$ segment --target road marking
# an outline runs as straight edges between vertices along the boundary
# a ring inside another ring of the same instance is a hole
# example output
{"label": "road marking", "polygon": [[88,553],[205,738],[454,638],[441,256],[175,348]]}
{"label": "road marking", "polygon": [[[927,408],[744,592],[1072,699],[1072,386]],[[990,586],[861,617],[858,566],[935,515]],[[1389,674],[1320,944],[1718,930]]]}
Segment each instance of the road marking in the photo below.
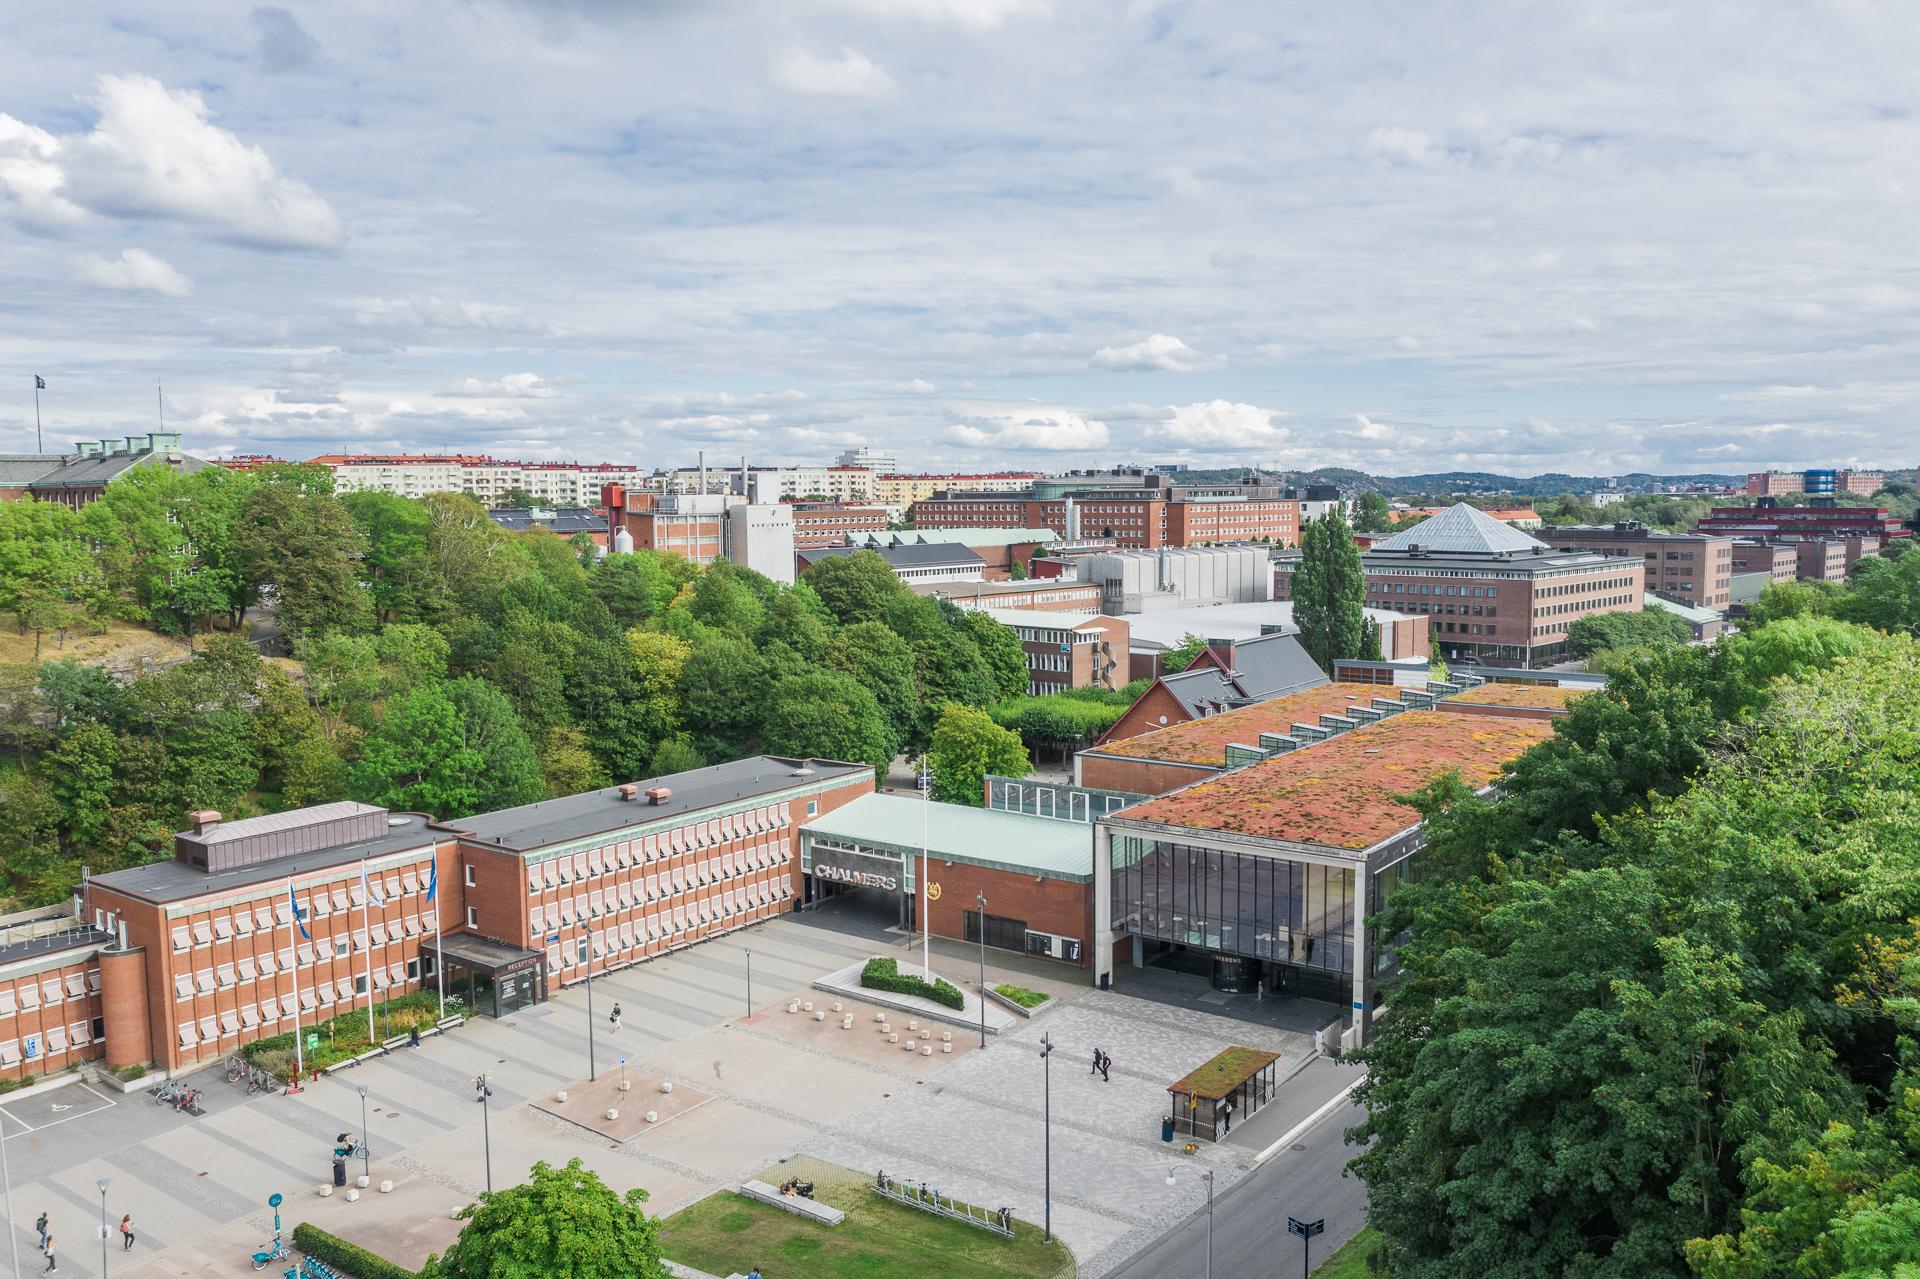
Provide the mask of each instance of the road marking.
{"label": "road marking", "polygon": [[1346,1103],[1351,1093],[1362,1080],[1356,1079],[1341,1089],[1303,1121],[1253,1157],[1253,1163],[1256,1168],[1282,1149],[1290,1146],[1320,1122]]}
{"label": "road marking", "polygon": [[86,1091],[101,1103],[81,1110],[69,1105],[49,1104],[55,1113],[68,1110],[77,1110],[72,1114],[65,1114],[60,1117],[38,1125],[31,1124],[9,1108],[0,1106],[6,1117],[29,1133],[40,1131],[52,1126],[98,1113],[117,1104],[115,1100],[102,1094],[83,1081],[74,1086]]}

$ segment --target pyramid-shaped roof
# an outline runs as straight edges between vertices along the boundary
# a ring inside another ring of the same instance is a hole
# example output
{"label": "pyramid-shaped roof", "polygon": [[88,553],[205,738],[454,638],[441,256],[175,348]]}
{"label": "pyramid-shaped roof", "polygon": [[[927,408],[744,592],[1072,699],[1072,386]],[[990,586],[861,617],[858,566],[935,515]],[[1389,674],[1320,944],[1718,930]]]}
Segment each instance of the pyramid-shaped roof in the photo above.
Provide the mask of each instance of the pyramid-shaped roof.
{"label": "pyramid-shaped roof", "polygon": [[1374,541],[1371,549],[1393,551],[1416,546],[1438,553],[1475,553],[1488,554],[1544,549],[1547,545],[1522,531],[1492,518],[1480,510],[1465,503],[1458,503],[1444,511],[1402,531]]}

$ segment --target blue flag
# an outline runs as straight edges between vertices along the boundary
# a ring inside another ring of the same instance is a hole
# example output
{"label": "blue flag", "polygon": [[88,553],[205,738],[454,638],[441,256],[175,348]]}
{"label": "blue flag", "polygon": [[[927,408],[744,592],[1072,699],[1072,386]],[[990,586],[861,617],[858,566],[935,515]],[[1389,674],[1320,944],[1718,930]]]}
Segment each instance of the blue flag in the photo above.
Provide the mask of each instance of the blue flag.
{"label": "blue flag", "polygon": [[430,872],[425,901],[430,902],[434,901],[437,891],[437,859],[430,863]]}
{"label": "blue flag", "polygon": [[311,942],[311,935],[305,923],[305,914],[301,909],[292,889],[290,887],[289,892],[290,907],[295,921],[303,938]]}

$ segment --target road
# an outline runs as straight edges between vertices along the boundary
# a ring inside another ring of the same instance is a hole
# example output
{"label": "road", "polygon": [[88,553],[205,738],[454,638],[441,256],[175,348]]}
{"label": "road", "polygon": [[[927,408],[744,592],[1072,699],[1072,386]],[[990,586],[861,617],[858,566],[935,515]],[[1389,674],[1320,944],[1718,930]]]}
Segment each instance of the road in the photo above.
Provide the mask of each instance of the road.
{"label": "road", "polygon": [[[1317,1266],[1365,1225],[1366,1197],[1364,1184],[1351,1175],[1342,1176],[1342,1167],[1358,1150],[1345,1146],[1343,1132],[1364,1119],[1362,1107],[1350,1103],[1314,1127],[1296,1145],[1305,1148],[1282,1150],[1216,1200],[1213,1219],[1213,1275],[1218,1279],[1297,1275],[1301,1270],[1301,1243],[1286,1233],[1286,1218],[1325,1219],[1325,1232],[1312,1241],[1311,1264]],[[1114,1275],[1112,1279],[1206,1279],[1207,1217],[1203,1214],[1184,1229],[1173,1232]]]}

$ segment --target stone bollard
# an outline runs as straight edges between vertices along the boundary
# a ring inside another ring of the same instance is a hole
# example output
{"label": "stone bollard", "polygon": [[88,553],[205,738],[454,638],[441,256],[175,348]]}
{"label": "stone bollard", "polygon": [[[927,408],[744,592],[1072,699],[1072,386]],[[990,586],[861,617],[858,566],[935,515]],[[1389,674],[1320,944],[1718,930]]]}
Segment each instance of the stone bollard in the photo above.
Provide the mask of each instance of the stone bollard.
{"label": "stone bollard", "polygon": [[345,1197],[347,1202],[357,1202],[360,1196],[359,1188],[348,1188]]}
{"label": "stone bollard", "polygon": [[561,1103],[565,1103],[568,1099],[568,1094],[567,1090],[563,1089],[557,1091],[555,1097],[556,1102]]}
{"label": "stone bollard", "polygon": [[371,1181],[370,1176],[364,1174],[359,1176],[355,1179],[355,1183],[358,1188],[364,1189],[370,1186]]}
{"label": "stone bollard", "polygon": [[659,1092],[663,1095],[670,1094],[673,1090],[673,1083],[670,1081],[663,1081],[659,1087]]}
{"label": "stone bollard", "polygon": [[646,1123],[651,1124],[656,1123],[658,1118],[657,1111],[650,1110],[645,1113],[644,1119]]}
{"label": "stone bollard", "polygon": [[943,1052],[950,1054],[953,1050],[952,1042],[943,1042],[942,1047]]}
{"label": "stone bollard", "polygon": [[905,1045],[906,1051],[913,1053],[916,1049],[916,1042],[912,1039],[908,1039]]}
{"label": "stone bollard", "polygon": [[[930,1057],[933,1053],[933,1049],[931,1044],[922,1044],[921,1055]],[[950,1051],[951,1045],[948,1044],[944,1046]]]}
{"label": "stone bollard", "polygon": [[334,1191],[334,1186],[329,1183],[323,1183],[318,1188],[319,1197],[331,1197]]}
{"label": "stone bollard", "polygon": [[609,1107],[606,1112],[606,1119],[610,1121],[618,1119],[619,1111],[617,1107]]}
{"label": "stone bollard", "polygon": [[952,1038],[952,1033],[949,1031],[942,1031],[942,1042],[950,1042]]}
{"label": "stone bollard", "polygon": [[843,1010],[843,1005],[841,1001],[834,1001],[832,1005],[832,1011],[835,1013],[841,1013]]}
{"label": "stone bollard", "polygon": [[455,1220],[459,1220],[463,1211],[463,1206],[456,1206],[449,1210],[449,1218]]}
{"label": "stone bollard", "polygon": [[618,1090],[622,1092],[629,1091],[631,1087],[630,1081],[622,1079],[618,1086]]}
{"label": "stone bollard", "polygon": [[890,1044],[894,1044],[899,1042],[899,1036],[897,1032],[888,1032],[888,1039]]}
{"label": "stone bollard", "polygon": [[806,1001],[803,1005],[804,1011],[811,1012],[815,1009],[812,1001]]}
{"label": "stone bollard", "polygon": [[393,1182],[389,1179],[383,1179],[379,1184],[378,1189],[380,1193],[384,1194],[391,1193],[393,1189]]}
{"label": "stone bollard", "polygon": [[910,1020],[908,1024],[908,1031],[917,1031],[918,1027],[917,1020]]}
{"label": "stone bollard", "polygon": [[799,1009],[798,1001],[791,1001],[787,1006],[787,1012],[790,1014],[798,1013]]}
{"label": "stone bollard", "polygon": [[817,1022],[823,1022],[826,1015],[823,1010],[816,1010],[813,1014],[813,1019]]}

